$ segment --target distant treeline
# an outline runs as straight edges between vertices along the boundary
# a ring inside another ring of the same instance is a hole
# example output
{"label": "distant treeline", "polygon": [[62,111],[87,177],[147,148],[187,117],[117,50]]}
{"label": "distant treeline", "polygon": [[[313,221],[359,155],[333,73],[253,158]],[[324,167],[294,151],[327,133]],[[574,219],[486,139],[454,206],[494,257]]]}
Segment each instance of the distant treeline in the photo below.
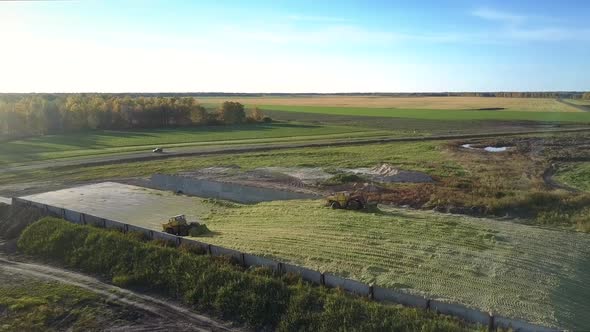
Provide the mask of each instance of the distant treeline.
{"label": "distant treeline", "polygon": [[[110,93],[106,94],[92,93],[83,93],[82,96],[93,96],[95,95],[109,97],[163,97],[167,98],[176,97],[259,97],[296,97],[319,96],[373,96],[396,97],[439,97],[454,96],[477,97],[498,97],[521,98],[552,98],[575,99],[590,99],[590,92],[570,91],[546,91],[528,92],[506,91],[504,92],[443,92],[421,93],[321,93],[235,93],[213,92],[164,93]],[[0,100],[19,99],[26,96],[30,96],[34,94],[26,94],[11,93],[9,94],[0,94]],[[54,94],[35,94],[46,98],[52,98],[65,97],[72,94],[62,93],[56,93]]]}
{"label": "distant treeline", "polygon": [[224,102],[221,107],[210,112],[191,97],[139,97],[104,95],[94,94],[90,95],[78,94],[61,95],[47,94],[26,94],[24,95],[6,95],[0,96],[0,136],[7,137],[20,137],[92,129],[160,128],[199,125],[212,125],[235,124],[250,122],[270,121],[260,110],[254,109],[247,115],[243,104],[235,102]]}

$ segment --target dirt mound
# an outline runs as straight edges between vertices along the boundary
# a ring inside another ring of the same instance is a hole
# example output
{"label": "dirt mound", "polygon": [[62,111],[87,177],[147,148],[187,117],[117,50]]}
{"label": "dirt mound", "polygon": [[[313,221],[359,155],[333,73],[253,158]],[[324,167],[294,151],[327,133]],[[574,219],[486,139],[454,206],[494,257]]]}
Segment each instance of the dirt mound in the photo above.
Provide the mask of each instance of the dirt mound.
{"label": "dirt mound", "polygon": [[422,172],[401,170],[389,164],[382,164],[369,168],[344,169],[343,171],[365,176],[370,179],[377,182],[394,183],[430,183],[435,181],[427,174]]}
{"label": "dirt mound", "polygon": [[397,175],[400,171],[396,168],[391,165],[387,164],[381,164],[383,165],[372,167],[372,171],[381,176],[393,176]]}

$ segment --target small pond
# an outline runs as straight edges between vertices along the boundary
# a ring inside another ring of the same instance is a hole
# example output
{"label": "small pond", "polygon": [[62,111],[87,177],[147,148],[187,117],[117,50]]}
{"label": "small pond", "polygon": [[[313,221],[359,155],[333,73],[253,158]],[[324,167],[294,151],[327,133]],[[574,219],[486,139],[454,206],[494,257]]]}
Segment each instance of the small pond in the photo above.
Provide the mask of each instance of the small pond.
{"label": "small pond", "polygon": [[474,150],[483,150],[487,152],[504,152],[508,150],[510,148],[505,146],[499,147],[488,146],[483,148],[473,147],[472,144],[464,144],[460,146],[462,147],[462,148]]}

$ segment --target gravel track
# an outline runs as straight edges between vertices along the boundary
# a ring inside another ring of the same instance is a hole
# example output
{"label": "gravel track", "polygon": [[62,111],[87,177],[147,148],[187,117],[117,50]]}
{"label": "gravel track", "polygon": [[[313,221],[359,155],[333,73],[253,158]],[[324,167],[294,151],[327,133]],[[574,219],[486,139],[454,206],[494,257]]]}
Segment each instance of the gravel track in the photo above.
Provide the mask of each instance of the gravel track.
{"label": "gravel track", "polygon": [[132,307],[147,313],[152,319],[138,326],[125,326],[109,329],[109,331],[238,331],[227,324],[221,323],[205,316],[194,313],[188,309],[167,301],[104,283],[95,278],[74,272],[58,268],[36,263],[13,261],[4,256],[0,256],[0,271],[51,281],[57,282],[79,287],[105,297],[113,302]]}

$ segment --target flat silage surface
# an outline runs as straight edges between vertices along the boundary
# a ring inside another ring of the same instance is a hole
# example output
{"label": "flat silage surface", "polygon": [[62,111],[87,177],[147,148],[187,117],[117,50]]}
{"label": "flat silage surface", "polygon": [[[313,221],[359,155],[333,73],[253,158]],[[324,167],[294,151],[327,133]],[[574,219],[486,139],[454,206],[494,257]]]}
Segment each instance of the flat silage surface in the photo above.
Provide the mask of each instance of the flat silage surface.
{"label": "flat silage surface", "polygon": [[155,230],[161,230],[161,224],[166,222],[171,216],[185,214],[189,220],[201,219],[210,211],[212,204],[206,203],[203,199],[174,194],[170,192],[154,190],[141,187],[127,185],[111,182],[102,183],[71,188],[23,197],[25,199],[43,203],[49,205],[65,208],[103,218],[122,222]]}
{"label": "flat silage surface", "polygon": [[156,230],[172,215],[186,214],[189,219],[202,218],[216,235],[199,240],[245,252],[272,257],[286,262],[390,288],[403,288],[410,292],[460,303],[482,310],[491,310],[500,315],[524,319],[534,323],[578,329],[588,328],[590,324],[590,284],[590,235],[532,227],[511,222],[419,211],[393,209],[380,214],[337,211],[325,208],[316,201],[279,201],[253,205],[220,207],[196,197],[188,197],[167,192],[108,182],[23,197],[26,199]]}

